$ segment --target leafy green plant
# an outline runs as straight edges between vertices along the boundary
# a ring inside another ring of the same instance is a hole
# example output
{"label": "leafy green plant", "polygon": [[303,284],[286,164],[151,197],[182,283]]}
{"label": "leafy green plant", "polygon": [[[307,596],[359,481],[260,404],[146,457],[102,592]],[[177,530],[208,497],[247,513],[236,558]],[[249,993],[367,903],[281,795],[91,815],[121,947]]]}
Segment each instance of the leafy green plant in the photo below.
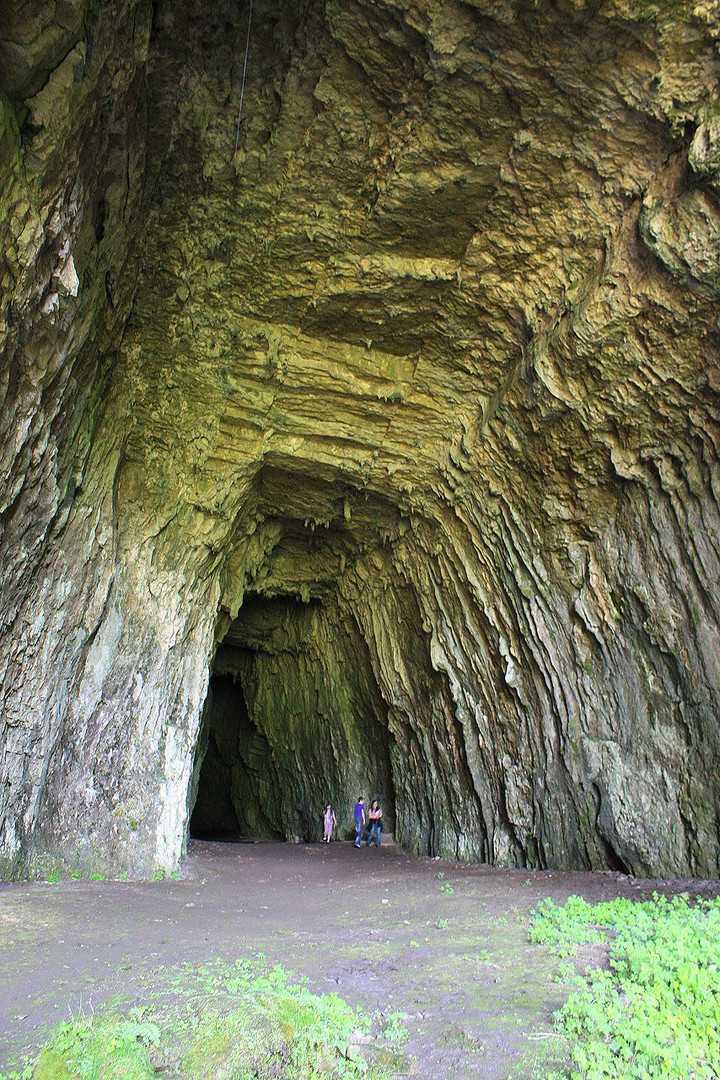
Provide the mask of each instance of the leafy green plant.
{"label": "leafy green plant", "polygon": [[558,982],[569,982],[575,978],[575,969],[572,963],[562,962],[558,968],[555,977]]}
{"label": "leafy green plant", "polygon": [[407,1015],[401,1011],[392,1011],[387,1014],[385,1018],[385,1026],[383,1030],[383,1037],[389,1041],[397,1043],[402,1043],[406,1041],[408,1037],[408,1031],[403,1022],[407,1019]]}
{"label": "leafy green plant", "polygon": [[571,897],[562,908],[547,900],[538,905],[530,929],[529,940],[550,945],[560,956],[572,955],[582,944],[603,943],[607,946],[608,969],[592,969],[575,980],[577,988],[556,1016],[557,1028],[573,1042],[571,1080],[645,1080],[650,1077],[661,1080],[700,1079],[720,1076],[720,900],[700,900],[691,905],[685,895],[668,899],[655,893],[651,901],[637,902],[621,899],[592,907],[579,897]]}
{"label": "leafy green plant", "polygon": [[9,1073],[0,1072],[0,1080],[32,1080],[33,1074],[32,1064],[26,1061],[24,1066],[13,1069]]}

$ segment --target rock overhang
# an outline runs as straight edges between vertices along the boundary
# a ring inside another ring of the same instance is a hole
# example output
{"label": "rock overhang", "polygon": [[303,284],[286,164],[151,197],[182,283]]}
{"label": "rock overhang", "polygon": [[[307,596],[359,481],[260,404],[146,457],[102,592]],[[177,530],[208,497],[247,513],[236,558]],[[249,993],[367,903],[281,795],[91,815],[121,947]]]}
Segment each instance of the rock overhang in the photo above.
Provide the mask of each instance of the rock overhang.
{"label": "rock overhang", "polygon": [[[244,676],[268,725],[284,707],[312,713],[308,686],[335,685],[346,713],[367,712],[387,729],[401,838],[416,849],[519,864],[619,866],[638,872],[717,872],[719,798],[711,763],[717,759],[717,269],[718,202],[714,115],[719,69],[713,11],[680,5],[351,4],[255,5],[240,152],[232,157],[247,9],[188,3],[118,4],[112,21],[96,11],[44,30],[5,89],[16,98],[3,174],[11,177],[2,333],[10,371],[4,419],[9,480],[3,501],[4,813],[0,836],[7,857],[75,848],[134,867],[177,860],[187,824],[194,750],[216,645],[249,604],[299,603],[313,613],[312,664],[301,673],[272,656]],[[324,697],[323,712],[351,744],[361,737]],[[71,256],[77,271],[77,298],[56,286]]]}

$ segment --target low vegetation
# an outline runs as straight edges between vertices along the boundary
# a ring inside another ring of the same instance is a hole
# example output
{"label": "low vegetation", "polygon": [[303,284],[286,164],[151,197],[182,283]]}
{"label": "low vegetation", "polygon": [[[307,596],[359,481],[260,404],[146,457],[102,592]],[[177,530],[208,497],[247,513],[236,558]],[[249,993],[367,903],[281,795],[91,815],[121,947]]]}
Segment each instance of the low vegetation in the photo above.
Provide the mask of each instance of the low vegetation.
{"label": "low vegetation", "polygon": [[623,898],[593,906],[574,895],[560,908],[548,899],[537,906],[530,930],[530,941],[549,945],[561,956],[574,956],[581,945],[605,945],[606,966],[592,968],[578,976],[565,965],[564,974],[575,987],[564,1007],[556,1015],[558,1030],[571,1042],[571,1080],[649,1080],[697,1080],[720,1077],[720,900],[690,902],[684,895],[668,899],[655,893],[652,900],[637,903]]}
{"label": "low vegetation", "polygon": [[291,984],[279,965],[266,972],[242,960],[198,994],[177,995],[154,1008],[135,1008],[126,1013],[114,1012],[79,1017],[58,1027],[36,1061],[0,1080],[148,1080],[160,1074],[185,1080],[357,1080],[384,1080],[393,1074],[389,1070],[401,1057],[397,1047],[405,1035],[397,1015],[384,1018],[383,1031],[372,1037],[370,1019],[361,1016],[337,995],[315,995],[303,983]]}

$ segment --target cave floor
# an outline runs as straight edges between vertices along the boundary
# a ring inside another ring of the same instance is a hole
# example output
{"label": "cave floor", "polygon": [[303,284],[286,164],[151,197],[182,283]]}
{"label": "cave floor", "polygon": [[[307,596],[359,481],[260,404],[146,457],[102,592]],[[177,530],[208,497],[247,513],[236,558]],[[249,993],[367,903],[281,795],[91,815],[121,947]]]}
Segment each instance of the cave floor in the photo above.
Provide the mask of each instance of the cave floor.
{"label": "cave floor", "polygon": [[[247,844],[192,841],[179,879],[159,882],[79,881],[0,885],[0,1073],[10,1063],[35,1053],[55,1023],[109,1003],[152,1004],[164,993],[177,991],[198,967],[264,954],[267,961],[308,979],[311,990],[338,994],[367,1013],[402,1011],[407,1029],[406,1072],[431,1080],[469,1077],[522,1080],[542,1073],[562,1058],[563,1048],[552,1032],[552,1014],[567,993],[553,977],[561,961],[526,939],[530,911],[546,895],[561,903],[574,892],[594,903],[620,895],[639,897],[654,891],[717,894],[720,884],[695,881],[650,882],[610,873],[507,871],[412,856],[391,845],[358,851],[347,841],[324,845]],[[600,954],[589,951],[577,957],[578,965],[597,962]]]}

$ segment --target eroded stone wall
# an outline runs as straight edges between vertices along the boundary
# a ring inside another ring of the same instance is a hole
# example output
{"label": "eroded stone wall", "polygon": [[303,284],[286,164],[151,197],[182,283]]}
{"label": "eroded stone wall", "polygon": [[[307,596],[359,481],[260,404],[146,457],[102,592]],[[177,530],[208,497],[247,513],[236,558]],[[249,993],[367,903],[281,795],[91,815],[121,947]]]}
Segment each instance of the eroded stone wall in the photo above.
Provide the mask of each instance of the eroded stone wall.
{"label": "eroded stone wall", "polygon": [[[181,853],[194,791],[191,776],[211,664],[247,600],[320,604],[325,620],[311,650],[271,649],[239,670],[249,707],[278,748],[283,832],[293,836],[304,775],[319,767],[327,788],[344,770],[361,779],[364,732],[352,719],[370,712],[387,733],[399,839],[414,850],[521,865],[615,867],[653,875],[720,871],[718,519],[719,25],[712,5],[313,2],[255,6],[239,153],[233,154],[248,9],[162,0],[154,7],[118,3],[111,24],[81,5],[60,36],[49,31],[32,77],[6,86],[2,173],[12,200],[2,223],[7,265],[3,286],[6,370],[2,561],[3,740],[0,779],[0,841],[5,858],[25,860],[33,849],[141,868],[172,867]],[[283,735],[288,716],[333,717],[325,704],[347,688],[343,754],[313,756],[311,735],[295,745]]]}
{"label": "eroded stone wall", "polygon": [[101,446],[95,436],[103,412],[135,285],[124,273],[126,258],[139,229],[139,207],[145,168],[146,82],[151,5],[145,2],[95,6],[75,0],[66,4],[4,4],[1,17],[0,108],[0,399],[1,484],[0,489],[0,673],[0,859],[9,867],[27,857],[49,786],[58,785],[61,759],[76,752],[75,736],[64,746],[62,734],[77,696],[79,674],[99,628],[108,622],[114,570],[113,480],[121,454],[122,430],[108,430]]}

